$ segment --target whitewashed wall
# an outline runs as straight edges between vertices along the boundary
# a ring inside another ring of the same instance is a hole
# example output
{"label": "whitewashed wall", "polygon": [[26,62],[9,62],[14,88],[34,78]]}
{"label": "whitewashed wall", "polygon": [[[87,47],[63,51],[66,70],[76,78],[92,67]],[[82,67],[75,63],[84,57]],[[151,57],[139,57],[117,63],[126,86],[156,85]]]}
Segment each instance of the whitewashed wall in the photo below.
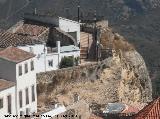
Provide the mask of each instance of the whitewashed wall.
{"label": "whitewashed wall", "polygon": [[[46,71],[57,70],[59,67],[59,54],[57,53],[50,53],[52,54],[47,54],[46,57]],[[53,67],[50,67],[48,63],[49,60],[53,60]]]}
{"label": "whitewashed wall", "polygon": [[[29,45],[21,46],[16,47],[25,51],[30,52],[31,47],[33,50],[33,52],[32,53],[36,55],[36,56],[44,54],[44,47],[46,49],[44,44],[37,44],[33,45]],[[47,50],[45,53],[47,54]]]}
{"label": "whitewashed wall", "polygon": [[80,41],[80,24],[78,22],[67,19],[60,17],[59,18],[59,28],[64,31],[67,32],[77,32],[77,43],[81,42]]}
{"label": "whitewashed wall", "polygon": [[[36,84],[36,68],[34,65],[34,69],[35,70],[31,71],[31,67],[30,62],[33,61],[35,62],[35,58],[32,58],[30,59],[17,64],[16,67],[16,69],[17,73],[16,71],[17,83],[16,82],[17,90],[16,89],[17,96],[17,106],[18,114],[20,114],[20,111],[23,111],[25,115],[26,114],[25,111],[26,113],[26,108],[30,108],[30,112],[32,113],[33,112],[37,112],[37,99]],[[22,95],[23,103],[22,101],[23,105],[22,108],[20,108],[19,103],[19,91],[22,91]],[[32,100],[31,101],[32,97],[31,89],[34,84],[35,88],[35,100],[33,103]],[[29,92],[29,103],[30,104],[26,105],[26,98],[25,89],[28,88]],[[25,63],[28,63],[28,73],[25,74],[24,72],[25,68],[23,67],[25,67]],[[19,76],[19,74],[18,69],[21,64],[22,68],[22,76]]]}
{"label": "whitewashed wall", "polygon": [[[34,61],[35,64],[35,57],[30,59],[29,59],[25,61],[21,62],[17,64],[6,60],[1,59],[0,62],[0,76],[3,78],[8,80],[13,81],[16,83],[16,99],[15,97],[16,103],[16,108],[18,116],[20,113],[20,111],[24,111],[24,115],[26,111],[26,108],[30,108],[30,112],[37,112],[37,100],[36,83],[36,68],[34,65],[34,69],[35,70],[31,71],[31,64],[30,66],[31,61]],[[22,91],[23,103],[23,107],[21,108],[19,108],[19,91]],[[34,84],[35,90],[35,100],[33,103],[31,100],[32,96],[31,89]],[[30,104],[26,105],[26,98],[25,89],[28,88],[29,92],[29,103]],[[28,65],[28,73],[25,74],[25,63],[29,64]],[[22,67],[22,76],[19,76],[19,68],[20,64]]]}
{"label": "whitewashed wall", "polygon": [[[16,114],[16,105],[15,101],[16,103],[15,98],[16,100],[15,95],[15,86],[14,86],[12,87],[11,87],[2,91],[0,91],[0,98],[3,98],[3,107],[4,108],[0,109],[0,119],[5,119],[5,116],[3,115],[8,115],[8,105],[7,96],[10,95],[11,95],[11,109],[12,115],[17,115]],[[13,118],[13,116],[9,118],[6,119],[14,119],[16,118]]]}
{"label": "whitewashed wall", "polygon": [[60,62],[61,60],[65,55],[66,57],[73,56],[74,58],[79,57],[80,57],[80,51],[73,51],[71,52],[64,52],[60,54]]}
{"label": "whitewashed wall", "polygon": [[[44,44],[40,44],[36,45],[32,45],[22,46],[18,46],[18,48],[28,52],[30,52],[30,49],[32,46],[33,52],[36,56],[35,59],[35,69],[36,73],[44,72],[46,71],[57,70],[59,68],[59,64],[61,60],[64,56],[70,56],[79,57],[80,55],[80,51],[76,51],[64,52],[60,53],[60,48],[60,44],[57,46],[59,46],[58,50],[59,48],[59,51],[56,53],[47,53],[47,46],[46,48]],[[53,60],[53,64],[52,68],[51,66],[49,66],[48,62],[49,60]],[[44,52],[44,47],[46,50],[45,54]]]}
{"label": "whitewashed wall", "polygon": [[[18,48],[23,50],[29,52],[31,51],[31,47],[33,52],[31,53],[34,53],[36,56],[35,61],[36,73],[43,72],[45,71],[45,58],[47,53],[47,49],[44,44],[37,44],[33,45],[29,45],[23,46],[18,46]],[[46,49],[44,53],[44,47]]]}
{"label": "whitewashed wall", "polygon": [[[36,68],[36,73],[44,72],[53,70],[57,70],[59,67],[58,68],[59,62],[59,54],[57,53],[48,53],[50,54],[43,55],[39,58],[36,58],[35,66]],[[53,63],[53,66],[51,66],[53,67],[49,66],[48,61],[50,60],[51,61],[52,59]]]}

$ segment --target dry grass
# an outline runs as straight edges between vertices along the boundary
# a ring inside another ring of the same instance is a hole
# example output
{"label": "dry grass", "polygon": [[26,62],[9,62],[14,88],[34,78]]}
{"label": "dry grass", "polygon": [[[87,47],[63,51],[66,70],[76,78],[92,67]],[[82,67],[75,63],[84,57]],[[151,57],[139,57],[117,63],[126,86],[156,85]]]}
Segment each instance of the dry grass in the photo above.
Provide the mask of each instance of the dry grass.
{"label": "dry grass", "polygon": [[116,50],[117,51],[121,50],[122,51],[130,51],[135,49],[133,45],[127,42],[127,40],[126,40],[121,36],[117,33],[113,33],[111,29],[107,30],[106,28],[105,31],[104,29],[101,35],[101,42],[103,46],[104,49],[108,48],[112,48]]}
{"label": "dry grass", "polygon": [[120,38],[116,36],[113,42],[113,47],[116,51],[120,50],[125,51],[130,51],[135,50],[134,46],[126,41],[126,40]]}

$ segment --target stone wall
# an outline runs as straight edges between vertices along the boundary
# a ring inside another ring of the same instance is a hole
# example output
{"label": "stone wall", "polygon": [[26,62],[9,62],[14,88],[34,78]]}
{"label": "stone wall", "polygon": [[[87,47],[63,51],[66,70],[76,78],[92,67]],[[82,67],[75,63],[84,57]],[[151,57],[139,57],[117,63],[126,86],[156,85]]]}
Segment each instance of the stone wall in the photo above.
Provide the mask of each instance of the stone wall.
{"label": "stone wall", "polygon": [[[52,85],[52,87],[56,86],[61,83],[64,82],[68,83],[75,82],[84,82],[88,80],[92,81],[100,78],[100,75],[105,68],[109,67],[111,58],[110,60],[110,58],[98,63],[90,63],[85,65],[77,66],[69,68],[67,68],[56,70],[51,71],[37,74],[37,76],[38,92],[41,93],[47,91],[49,87],[47,85],[45,88],[45,84],[50,85],[48,84]],[[43,86],[43,90],[41,89]],[[43,85],[42,87],[40,86]]]}

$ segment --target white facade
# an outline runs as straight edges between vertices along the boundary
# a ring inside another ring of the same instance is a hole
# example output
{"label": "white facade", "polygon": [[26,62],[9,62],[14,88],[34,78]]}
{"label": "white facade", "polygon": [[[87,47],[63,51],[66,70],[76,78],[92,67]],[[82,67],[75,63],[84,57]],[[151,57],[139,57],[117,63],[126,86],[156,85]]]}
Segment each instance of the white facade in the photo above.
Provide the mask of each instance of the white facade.
{"label": "white facade", "polygon": [[[14,119],[17,117],[14,118],[13,115],[14,115],[18,114],[16,112],[16,107],[15,103],[16,105],[15,101],[16,102],[15,98],[16,100],[15,93],[15,86],[13,86],[4,90],[0,91],[0,99],[4,100],[3,101],[3,106],[4,107],[0,108],[0,119],[6,119],[4,118],[10,119]],[[11,111],[12,115],[11,117],[5,117],[9,115],[8,108],[8,96],[11,96]]]}
{"label": "white facade", "polygon": [[76,32],[76,35],[77,37],[76,36],[77,44],[81,43],[80,42],[80,23],[78,23],[78,22],[67,19],[60,17],[59,18],[59,28],[64,31],[68,33],[71,33]]}
{"label": "white facade", "polygon": [[[15,63],[11,61],[0,58],[0,77],[10,81],[12,81],[16,83],[15,90],[15,94],[12,91],[13,98],[12,96],[13,101],[15,100],[15,110],[16,114],[20,116],[20,114],[31,114],[35,112],[37,112],[37,100],[36,83],[36,69],[35,65],[33,70],[33,67],[31,70],[31,63],[32,61],[34,66],[35,58],[35,57],[29,59],[19,63]],[[22,69],[22,73],[20,76],[19,73],[19,65]],[[26,73],[25,71],[25,66],[27,63],[28,69],[27,67],[28,71]],[[22,100],[22,105],[20,106],[21,101],[19,100]],[[20,92],[22,92],[22,96],[20,96]],[[15,89],[9,89],[13,91]],[[6,95],[9,93],[5,92]],[[15,95],[15,99],[14,96],[14,94]],[[1,91],[0,93],[2,93]]]}
{"label": "white facade", "polygon": [[[17,113],[20,114],[20,113],[23,114],[27,114],[27,110],[29,115],[30,114],[37,112],[37,100],[36,83],[36,68],[34,65],[34,70],[31,70],[31,65],[30,65],[32,61],[35,63],[35,58],[31,58],[31,59],[21,62],[17,64],[16,65],[16,80],[17,78],[16,82],[17,90],[16,88],[17,100]],[[22,108],[20,105],[20,96],[19,94],[21,90],[22,92]],[[22,66],[22,74],[20,77],[19,74],[19,66]],[[26,90],[27,88],[28,92],[29,103],[27,105],[27,99]],[[25,71],[25,64],[28,64],[28,71],[26,74]],[[32,100],[33,92],[31,91],[34,91],[34,100]],[[32,89],[33,88],[35,89]]]}
{"label": "white facade", "polygon": [[59,54],[57,53],[51,53],[46,55],[46,60],[45,58],[46,62],[45,60],[46,64],[44,65],[46,66],[46,70],[44,71],[49,71],[58,69],[59,67],[59,61],[60,63]]}
{"label": "white facade", "polygon": [[18,47],[18,48],[28,52],[30,52],[36,55],[35,60],[35,67],[36,73],[38,73],[48,71],[54,70],[58,69],[59,58],[59,54],[57,53],[47,53],[47,46],[46,48],[45,44],[35,44],[35,45],[19,46]]}
{"label": "white facade", "polygon": [[[70,46],[66,46],[60,47],[60,43],[58,40],[57,45],[57,52],[49,53],[47,51],[47,46],[46,48],[45,44],[28,45],[24,46],[18,46],[18,48],[28,52],[30,52],[36,55],[35,60],[35,67],[36,73],[44,72],[53,70],[57,70],[59,67],[60,62],[63,57],[66,56],[73,56],[74,58],[76,57],[80,57],[80,51],[78,47],[74,46],[74,49],[75,47],[76,49],[77,50],[71,49],[73,47],[72,45]],[[69,52],[68,50],[69,48]]]}

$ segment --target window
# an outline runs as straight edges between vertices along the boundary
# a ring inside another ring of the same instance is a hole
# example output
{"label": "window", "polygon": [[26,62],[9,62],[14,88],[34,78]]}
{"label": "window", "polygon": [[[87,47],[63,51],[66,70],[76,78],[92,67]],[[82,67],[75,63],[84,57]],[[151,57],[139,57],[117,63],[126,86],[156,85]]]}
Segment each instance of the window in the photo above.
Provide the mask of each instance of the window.
{"label": "window", "polygon": [[19,91],[19,105],[21,109],[22,106],[22,91]]}
{"label": "window", "polygon": [[19,66],[19,76],[23,75],[22,74],[22,66]]}
{"label": "window", "polygon": [[28,64],[26,62],[25,67],[25,73],[28,73]]}
{"label": "window", "polygon": [[11,114],[12,113],[11,110],[12,106],[11,108],[12,104],[11,106],[11,95],[7,96],[8,108],[8,113]]}
{"label": "window", "polygon": [[22,111],[20,111],[20,116],[23,116],[24,114],[24,112]]}
{"label": "window", "polygon": [[48,65],[49,67],[53,67],[53,60],[48,60]]}
{"label": "window", "polygon": [[34,61],[31,61],[31,71],[35,70],[34,69]]}
{"label": "window", "polygon": [[34,53],[33,47],[29,47],[30,53]]}
{"label": "window", "polygon": [[32,89],[32,102],[36,101],[35,100],[35,86],[33,84]]}
{"label": "window", "polygon": [[26,115],[29,115],[30,113],[30,109],[28,108],[26,108]]}
{"label": "window", "polygon": [[4,108],[3,107],[3,98],[0,98],[0,109]]}
{"label": "window", "polygon": [[29,94],[28,89],[27,87],[25,91],[26,93],[26,104],[29,104]]}

